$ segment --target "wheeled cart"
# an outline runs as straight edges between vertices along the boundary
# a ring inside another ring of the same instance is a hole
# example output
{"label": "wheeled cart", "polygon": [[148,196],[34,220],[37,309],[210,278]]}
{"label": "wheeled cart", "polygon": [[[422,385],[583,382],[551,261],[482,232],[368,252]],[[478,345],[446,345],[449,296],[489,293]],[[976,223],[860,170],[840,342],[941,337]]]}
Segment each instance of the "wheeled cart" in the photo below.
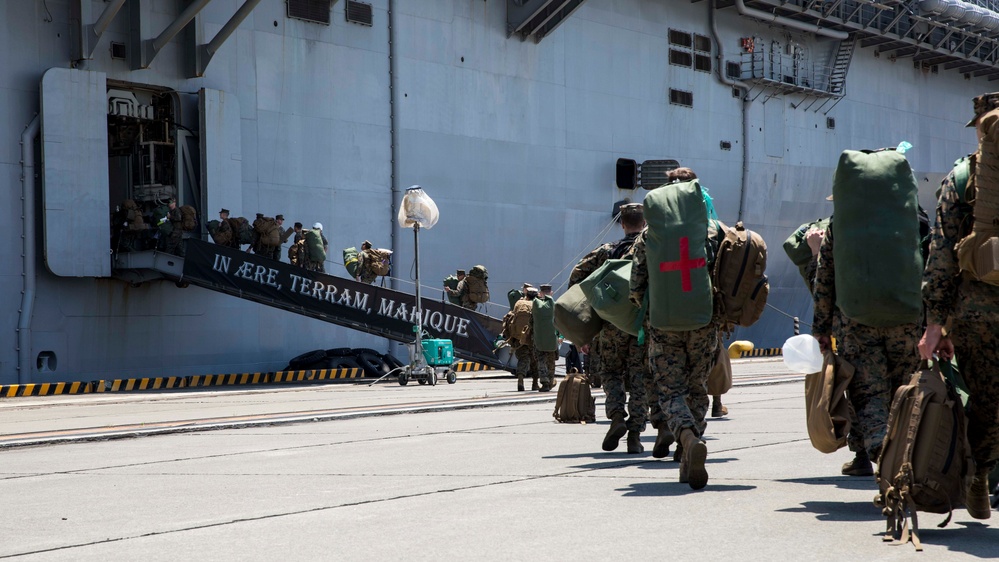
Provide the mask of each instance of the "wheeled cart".
{"label": "wheeled cart", "polygon": [[400,385],[405,385],[411,380],[415,380],[422,385],[435,385],[440,378],[445,378],[449,384],[454,384],[456,380],[456,373],[453,368],[454,360],[453,345],[450,339],[424,339],[421,341],[422,347],[423,361],[417,361],[414,352],[415,343],[406,345],[410,350],[411,364],[399,368],[398,381]]}

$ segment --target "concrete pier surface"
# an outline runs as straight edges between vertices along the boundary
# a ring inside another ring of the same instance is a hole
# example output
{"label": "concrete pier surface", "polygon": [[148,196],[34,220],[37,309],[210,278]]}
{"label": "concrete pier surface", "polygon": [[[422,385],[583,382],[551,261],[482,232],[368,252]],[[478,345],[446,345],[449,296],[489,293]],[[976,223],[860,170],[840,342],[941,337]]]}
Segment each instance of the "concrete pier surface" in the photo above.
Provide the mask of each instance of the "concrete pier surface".
{"label": "concrete pier surface", "polygon": [[[643,433],[644,453],[604,452],[599,448],[606,429],[602,394],[596,390],[598,424],[558,424],[552,417],[554,394],[517,393],[512,377],[467,376],[451,386],[335,385],[20,399],[0,403],[0,492],[6,517],[0,559],[47,560],[458,560],[612,560],[641,557],[711,560],[962,560],[999,557],[999,533],[993,521],[974,521],[960,508],[946,529],[936,527],[946,516],[918,514],[924,551],[883,542],[884,520],[871,501],[877,488],[872,477],[841,477],[839,467],[851,457],[846,449],[827,456],[812,449],[805,432],[803,384],[775,361],[736,362],[736,386],[724,397],[731,414],[710,421],[707,434],[709,483],[701,492],[677,482],[678,463],[651,458],[654,430]],[[137,439],[149,425],[166,428]]]}

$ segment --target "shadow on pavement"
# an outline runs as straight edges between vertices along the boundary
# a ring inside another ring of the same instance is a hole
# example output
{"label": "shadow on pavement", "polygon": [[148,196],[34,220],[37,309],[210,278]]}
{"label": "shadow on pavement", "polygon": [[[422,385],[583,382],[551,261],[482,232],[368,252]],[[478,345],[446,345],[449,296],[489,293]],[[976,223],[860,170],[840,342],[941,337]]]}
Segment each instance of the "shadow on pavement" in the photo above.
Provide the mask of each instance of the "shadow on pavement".
{"label": "shadow on pavement", "polygon": [[666,497],[681,496],[689,494],[698,494],[708,492],[733,492],[754,490],[757,486],[741,485],[726,485],[712,484],[709,479],[708,485],[700,490],[692,490],[688,484],[676,482],[642,483],[633,484],[626,488],[616,489],[626,497]]}
{"label": "shadow on pavement", "polygon": [[878,508],[874,507],[873,502],[812,501],[811,501],[802,503],[800,507],[794,507],[777,510],[778,512],[795,513],[814,513],[818,521],[845,521],[852,522],[875,521],[884,521],[884,517]]}
{"label": "shadow on pavement", "polygon": [[873,493],[878,491],[878,487],[872,476],[868,477],[834,476],[826,476],[824,477],[814,477],[804,478],[782,479],[776,480],[776,482],[815,485],[832,485],[842,489],[855,490],[869,490]]}
{"label": "shadow on pavement", "polygon": [[924,545],[937,545],[944,546],[949,550],[969,554],[980,558],[999,559],[999,550],[996,546],[999,542],[999,529],[990,527],[986,524],[977,522],[959,522],[955,524],[964,528],[953,528],[954,523],[948,528],[940,529],[935,526],[947,516],[939,515],[940,521],[933,519],[938,514],[919,513],[920,528],[919,535]]}

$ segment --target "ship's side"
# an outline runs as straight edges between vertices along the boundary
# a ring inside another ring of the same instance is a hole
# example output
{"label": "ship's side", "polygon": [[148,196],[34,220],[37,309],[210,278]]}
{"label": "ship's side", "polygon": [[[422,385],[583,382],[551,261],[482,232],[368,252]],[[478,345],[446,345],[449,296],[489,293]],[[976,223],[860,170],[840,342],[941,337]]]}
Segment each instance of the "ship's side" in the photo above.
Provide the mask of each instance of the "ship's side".
{"label": "ship's side", "polygon": [[[727,6],[677,0],[592,0],[568,2],[543,25],[517,11],[548,2],[512,0],[373,0],[369,3],[334,1],[325,24],[288,16],[292,0],[126,0],[36,0],[0,3],[5,29],[0,36],[0,147],[2,239],[0,243],[0,384],[170,374],[271,371],[309,349],[351,346],[386,348],[384,340],[219,293],[158,280],[112,276],[107,239],[95,244],[122,198],[139,193],[150,206],[170,192],[199,209],[204,224],[225,207],[235,216],[284,214],[289,224],[322,222],[331,247],[333,274],[347,275],[335,262],[341,249],[367,241],[394,250],[394,284],[412,290],[413,235],[395,222],[402,191],[417,183],[438,203],[440,222],[420,234],[421,276],[437,292],[444,275],[482,263],[488,267],[493,317],[505,313],[502,294],[524,282],[561,284],[580,254],[618,234],[607,227],[615,201],[641,199],[646,191],[618,188],[617,160],[674,160],[697,171],[724,222],[742,220],[769,242],[770,305],[759,323],[736,334],[763,347],[779,346],[793,331],[791,316],[810,321],[811,297],[779,246],[797,225],[832,213],[827,200],[836,159],[842,150],[913,144],[907,154],[918,176],[922,206],[933,209],[933,192],[955,159],[974,149],[974,134],[965,127],[973,96],[993,88],[987,63],[964,67],[919,46],[913,54],[842,23],[817,33],[821,23],[773,10],[771,22],[740,13],[741,1]],[[170,169],[150,168],[171,180],[156,183],[133,152],[136,122],[163,138],[143,144],[143,150],[167,150],[179,163]],[[60,152],[61,139],[97,118],[108,129],[74,156]],[[80,40],[116,4],[122,5],[98,39]],[[20,141],[38,113],[38,135],[28,129],[31,169],[24,166]],[[244,10],[236,30],[212,52],[206,48]],[[198,12],[176,35],[157,41],[187,11]],[[842,76],[833,76],[838,56],[852,42]],[[27,169],[28,213],[22,217],[22,175]]]}

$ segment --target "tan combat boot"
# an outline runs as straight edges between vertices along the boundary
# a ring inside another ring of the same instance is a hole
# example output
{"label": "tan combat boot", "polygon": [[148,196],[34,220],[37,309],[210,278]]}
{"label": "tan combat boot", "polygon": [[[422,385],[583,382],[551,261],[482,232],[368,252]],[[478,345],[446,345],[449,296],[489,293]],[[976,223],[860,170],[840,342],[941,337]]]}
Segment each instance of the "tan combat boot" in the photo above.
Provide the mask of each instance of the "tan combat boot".
{"label": "tan combat boot", "polygon": [[640,439],[641,431],[635,430],[629,430],[627,437],[627,453],[632,454],[639,454],[645,451]]}
{"label": "tan combat boot", "polygon": [[681,460],[679,482],[688,483],[692,489],[697,490],[704,488],[708,481],[708,475],[705,466],[707,451],[705,443],[690,429],[683,429],[680,436],[680,442],[683,447],[683,456]]}
{"label": "tan combat boot", "polygon": [[524,382],[524,378],[522,374],[518,376],[518,385],[517,390],[521,392],[525,391]]}
{"label": "tan combat boot", "polygon": [[728,414],[728,409],[722,403],[720,395],[716,395],[712,397],[711,417],[716,418],[724,416]]}
{"label": "tan combat boot", "polygon": [[620,440],[628,431],[623,414],[613,416],[611,425],[602,443],[602,449],[605,451],[612,451],[616,449]]}
{"label": "tan combat boot", "polygon": [[988,485],[988,473],[980,473],[975,475],[973,480],[967,491],[966,504],[966,508],[968,512],[973,518],[981,520],[989,519],[991,514],[991,509]]}
{"label": "tan combat boot", "polygon": [[856,452],[855,458],[851,461],[843,465],[841,471],[842,475],[855,476],[872,476],[874,473],[870,458],[865,448]]}
{"label": "tan combat boot", "polygon": [[670,446],[674,441],[673,435],[665,424],[659,428],[652,454],[653,458],[664,458],[668,455]]}

